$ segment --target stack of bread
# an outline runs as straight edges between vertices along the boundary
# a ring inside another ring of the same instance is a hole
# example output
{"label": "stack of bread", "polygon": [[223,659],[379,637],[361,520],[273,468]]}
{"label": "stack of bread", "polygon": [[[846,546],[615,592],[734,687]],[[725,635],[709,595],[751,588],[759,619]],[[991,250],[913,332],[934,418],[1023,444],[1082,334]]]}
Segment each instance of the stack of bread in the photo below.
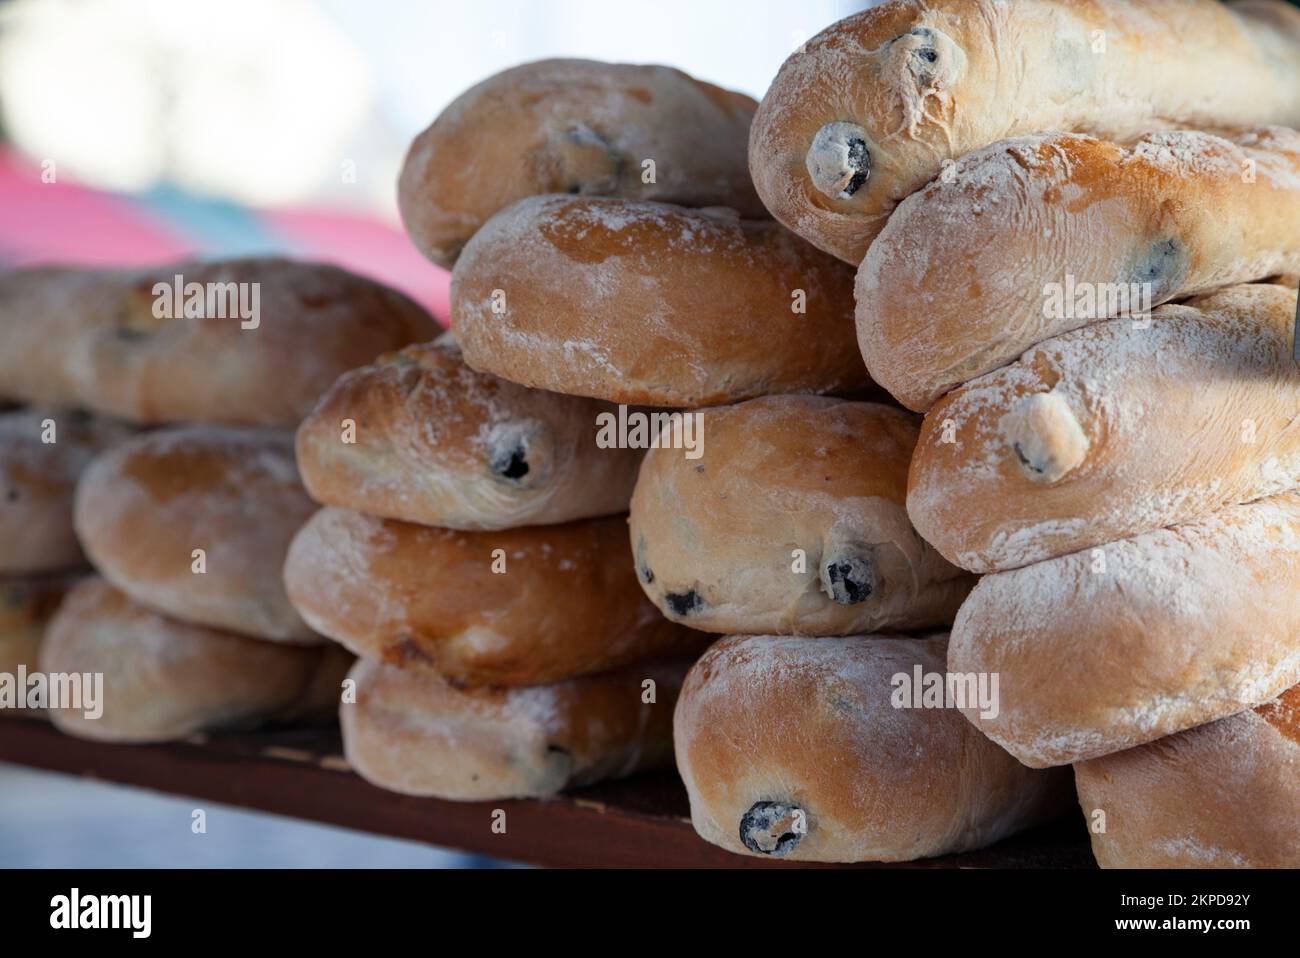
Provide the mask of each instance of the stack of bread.
{"label": "stack of bread", "polygon": [[816,245],[860,266],[856,284],[858,342],[873,379],[925,419],[908,479],[907,510],[919,533],[953,564],[983,576],[957,615],[947,655],[951,673],[1000,676],[1000,709],[964,712],[980,730],[1030,768],[1072,765],[1098,862],[1111,866],[1300,866],[1300,487],[1300,372],[1291,350],[1300,257],[1300,134],[1300,55],[1300,10],[1269,0],[1224,5],[1210,0],[1063,0],[902,2],[898,0],[834,24],[786,62],[755,117],[750,160],[758,191],[774,214]]}
{"label": "stack of bread", "polygon": [[[20,676],[37,672],[39,647],[47,624],[63,597],[84,574],[86,560],[73,529],[73,500],[77,480],[84,468],[101,451],[128,437],[133,430],[121,421],[81,410],[44,405],[25,407],[10,406],[0,413],[0,673],[14,677],[15,688]],[[15,695],[12,706],[19,717],[36,717],[44,713],[24,697]]]}
{"label": "stack of bread", "polygon": [[[132,742],[171,740],[203,729],[332,716],[351,657],[307,628],[288,603],[279,575],[289,540],[314,508],[297,478],[291,430],[336,375],[385,351],[428,337],[436,327],[425,311],[392,290],[329,266],[273,259],[171,266],[131,273],[42,269],[15,272],[0,279],[0,396],[12,400],[94,411],[86,420],[33,408],[8,414],[3,428],[14,437],[3,451],[7,496],[0,508],[4,571],[80,570],[83,552],[99,573],[80,580],[41,629],[58,591],[22,585],[7,589],[4,649],[20,649],[22,665],[82,694],[50,703],[49,717],[66,733],[105,741]],[[180,313],[166,295],[178,286],[185,298]],[[90,702],[89,681],[102,675],[98,702]],[[258,305],[246,314],[228,309],[235,302]]]}
{"label": "stack of bread", "polygon": [[598,403],[514,385],[466,366],[455,343],[444,339],[389,355],[336,381],[298,431],[298,459],[309,494],[323,506],[294,538],[283,572],[288,594],[308,624],[360,655],[339,712],[348,762],[366,779],[395,791],[460,800],[546,796],[566,787],[661,765],[670,758],[668,718],[683,669],[671,660],[691,649],[692,636],[663,619],[640,597],[626,552],[622,517],[637,462],[629,450],[598,450],[593,441]]}
{"label": "stack of bread", "polygon": [[[289,594],[309,624],[358,652],[356,701],[340,708],[348,761],[372,782],[404,792],[462,799],[539,795],[669,760],[673,702],[688,661],[720,633],[733,633],[697,664],[677,710],[677,755],[702,833],[729,848],[799,858],[907,858],[975,847],[1041,820],[1061,807],[1061,776],[1027,770],[953,711],[880,709],[874,698],[903,660],[942,661],[947,626],[974,582],[918,537],[905,515],[906,480],[920,417],[877,401],[854,339],[852,270],[765,216],[745,168],[754,103],[665,68],[547,60],[495,75],[459,98],[413,144],[399,184],[400,208],[413,242],[433,261],[452,266],[452,336],[343,376],[298,431],[298,459],[309,492],[326,507],[296,537],[285,568]],[[700,676],[772,671],[772,682],[715,696]],[[783,826],[801,810],[812,814],[807,841],[787,841]],[[897,767],[899,747],[926,755],[923,769]],[[879,630],[910,630],[924,637],[870,636]],[[842,755],[814,739],[853,744]],[[656,676],[646,663],[677,658]]]}
{"label": "stack of bread", "polygon": [[[627,402],[669,408],[740,399],[766,392],[862,388],[868,380],[852,345],[852,272],[763,216],[746,169],[746,142],[755,102],[667,68],[552,59],[509,70],[463,93],[413,144],[402,174],[398,196],[408,232],[421,253],[452,270],[453,336],[390,356],[340,378],[298,430],[298,458],[309,493],[324,506],[295,539],[284,572],[289,594],[308,623],[357,652],[356,698],[339,711],[349,763],[373,783],[407,793],[465,800],[533,796],[671,763],[672,709],[682,677],[709,637],[665,618],[641,592],[627,546],[626,514],[645,444],[600,440],[604,420],[627,419]],[[771,338],[794,338],[811,322],[817,332],[782,353],[771,348]],[[791,312],[791,293],[804,286],[807,316]]]}

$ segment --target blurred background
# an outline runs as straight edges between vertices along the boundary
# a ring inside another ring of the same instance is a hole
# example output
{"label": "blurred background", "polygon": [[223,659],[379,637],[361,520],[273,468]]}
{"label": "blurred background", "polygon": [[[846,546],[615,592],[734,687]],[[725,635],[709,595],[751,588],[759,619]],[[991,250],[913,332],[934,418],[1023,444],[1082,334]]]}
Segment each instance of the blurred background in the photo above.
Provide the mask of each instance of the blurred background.
{"label": "blurred background", "polygon": [[669,64],[707,80],[760,98],[782,61],[820,28],[869,3],[846,0],[758,0],[741,5],[723,0],[660,0],[653,4],[613,4],[589,0],[56,0],[0,0],[0,265],[55,261],[106,264],[145,264],[188,257],[278,252],[332,260],[405,290],[445,319],[447,275],[424,261],[402,236],[395,203],[395,180],[409,141],[464,89],[514,64],[555,56]]}
{"label": "blurred background", "polygon": [[[38,263],[145,265],[186,258],[278,253],[332,261],[405,290],[445,320],[448,276],[410,248],[397,219],[394,184],[408,143],[461,91],[508,66],[551,56],[674,65],[704,80],[760,97],[788,53],[825,26],[870,3],[847,0],[660,0],[648,5],[576,0],[0,0],[0,268]],[[0,867],[475,866],[491,863],[427,847],[206,804],[208,834],[190,833],[191,811],[201,803],[0,765]]]}

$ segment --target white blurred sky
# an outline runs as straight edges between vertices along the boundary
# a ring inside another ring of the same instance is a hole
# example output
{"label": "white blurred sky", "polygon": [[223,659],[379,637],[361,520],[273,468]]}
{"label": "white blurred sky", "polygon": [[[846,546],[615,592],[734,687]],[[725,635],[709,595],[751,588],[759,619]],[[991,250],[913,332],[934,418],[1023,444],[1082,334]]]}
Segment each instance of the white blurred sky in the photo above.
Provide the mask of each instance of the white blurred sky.
{"label": "white blurred sky", "polygon": [[25,0],[0,6],[0,110],[7,131],[24,152],[96,186],[133,191],[169,182],[199,193],[261,206],[308,202],[365,208],[394,219],[393,183],[407,144],[457,93],[507,66],[553,55],[670,64],[707,80],[760,97],[783,59],[803,40],[867,2],[845,0],[672,0],[623,4],[581,0]]}

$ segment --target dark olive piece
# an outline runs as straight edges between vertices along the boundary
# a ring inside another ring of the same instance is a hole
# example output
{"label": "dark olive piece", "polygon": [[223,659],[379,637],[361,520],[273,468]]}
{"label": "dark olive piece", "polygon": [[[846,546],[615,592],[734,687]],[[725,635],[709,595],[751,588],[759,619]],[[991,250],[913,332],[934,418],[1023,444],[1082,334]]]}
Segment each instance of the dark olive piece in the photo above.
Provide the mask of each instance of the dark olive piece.
{"label": "dark olive piece", "polygon": [[865,141],[859,138],[854,138],[849,141],[848,162],[854,172],[843,192],[845,196],[853,196],[867,179],[870,173],[870,155]]}
{"label": "dark olive piece", "polygon": [[516,480],[521,478],[529,473],[529,465],[526,458],[526,451],[521,443],[509,447],[493,450],[489,463],[492,470],[499,475],[507,479]]}
{"label": "dark olive piece", "polygon": [[739,836],[744,846],[755,853],[782,858],[795,848],[806,832],[806,827],[800,828],[798,824],[805,818],[801,809],[790,804],[770,801],[760,801],[753,804],[740,820]]}
{"label": "dark olive piece", "polygon": [[681,616],[685,616],[702,609],[704,604],[698,593],[693,589],[683,593],[669,593],[665,595],[665,601],[672,613]]}
{"label": "dark olive piece", "polygon": [[834,556],[825,566],[825,580],[832,600],[841,605],[853,605],[864,601],[870,597],[875,589],[876,579],[874,566],[869,556],[855,554]]}

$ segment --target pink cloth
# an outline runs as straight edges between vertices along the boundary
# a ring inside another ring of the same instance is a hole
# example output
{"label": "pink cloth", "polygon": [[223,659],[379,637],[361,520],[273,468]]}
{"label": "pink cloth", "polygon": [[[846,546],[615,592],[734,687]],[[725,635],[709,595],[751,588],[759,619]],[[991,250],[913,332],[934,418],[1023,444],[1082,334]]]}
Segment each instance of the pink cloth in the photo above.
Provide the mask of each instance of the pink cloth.
{"label": "pink cloth", "polygon": [[[189,258],[221,255],[220,243],[206,249],[196,244],[191,232],[203,228],[190,223],[170,223],[152,209],[125,196],[89,189],[58,175],[53,183],[42,182],[40,168],[11,151],[0,149],[0,261],[16,266],[48,263],[130,267],[163,264]],[[325,260],[393,286],[427,307],[444,326],[448,324],[450,273],[422,258],[401,230],[359,214],[303,209],[279,209],[251,213],[273,242],[283,241],[283,253],[297,258]]]}
{"label": "pink cloth", "polygon": [[76,263],[91,266],[141,266],[172,261],[195,255],[197,250],[177,231],[140,213],[127,198],[82,187],[58,175],[53,183],[42,182],[41,171],[12,152],[0,149],[0,258],[16,266],[44,263]]}
{"label": "pink cloth", "polygon": [[296,246],[307,250],[306,255],[328,261],[381,281],[404,292],[429,309],[444,326],[448,325],[450,273],[426,260],[418,253],[404,233],[376,220],[347,213],[306,210],[270,210],[261,215],[276,234],[286,237]]}

